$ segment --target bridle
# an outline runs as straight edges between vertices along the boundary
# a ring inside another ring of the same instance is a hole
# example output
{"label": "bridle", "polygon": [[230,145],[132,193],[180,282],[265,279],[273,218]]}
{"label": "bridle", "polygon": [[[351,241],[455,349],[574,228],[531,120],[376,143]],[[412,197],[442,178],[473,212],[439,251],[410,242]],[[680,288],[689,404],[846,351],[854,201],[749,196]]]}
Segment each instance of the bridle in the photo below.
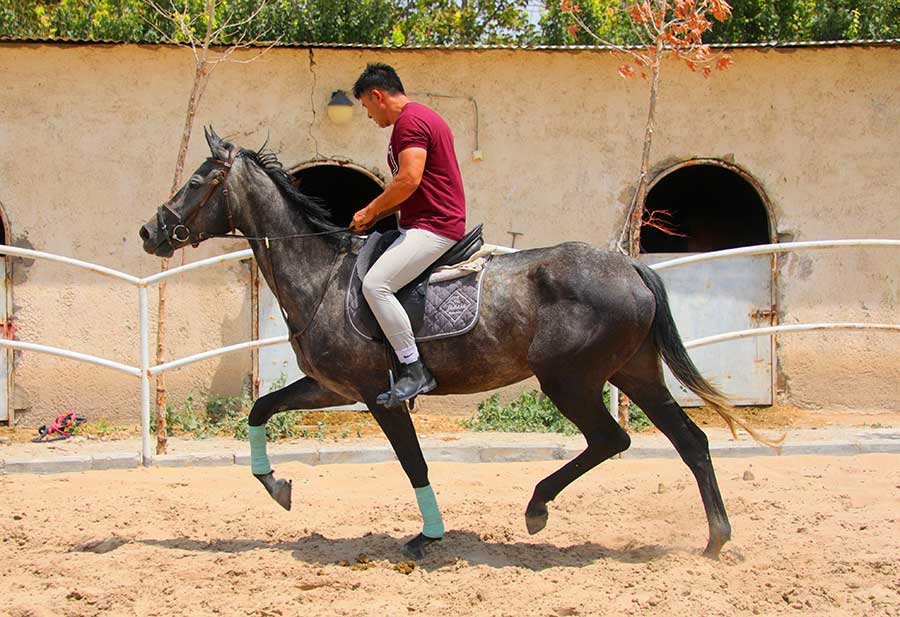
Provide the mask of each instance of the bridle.
{"label": "bridle", "polygon": [[[167,203],[160,206],[157,211],[157,224],[164,243],[168,243],[173,250],[175,249],[173,242],[187,242],[192,236],[189,225],[208,202],[218,186],[223,186],[222,195],[225,202],[224,207],[229,226],[226,234],[212,234],[205,232],[198,233],[191,245],[196,248],[201,240],[216,238],[229,238],[247,240],[265,241],[268,250],[270,240],[281,240],[303,238],[337,234],[350,231],[350,227],[342,227],[331,230],[310,233],[294,234],[283,236],[249,236],[233,233],[236,229],[228,203],[228,188],[226,183],[227,179],[239,150],[235,145],[231,147],[228,161],[222,161],[218,159],[210,159],[213,163],[223,166],[215,174],[207,190],[198,204],[188,211],[184,218],[171,208]],[[174,223],[170,232],[167,216],[170,223]]]}
{"label": "bridle", "polygon": [[[227,201],[228,197],[227,178],[239,150],[236,146],[232,146],[227,162],[216,159],[209,159],[214,163],[220,165],[201,200],[185,214],[184,218],[169,206],[168,202],[160,206],[157,211],[157,222],[160,234],[174,251],[174,242],[182,243],[188,241],[192,235],[189,225],[206,205],[220,184],[223,188],[222,193],[225,202],[224,206],[229,226],[228,233],[234,232],[235,228]],[[200,240],[199,236],[191,243],[194,247],[198,246]],[[168,224],[172,224],[171,231]]]}
{"label": "bridle", "polygon": [[[247,240],[264,241],[265,253],[273,278],[273,293],[286,322],[290,326],[287,314],[281,302],[281,296],[276,272],[272,259],[270,240],[280,240],[330,235],[350,231],[346,227],[327,231],[271,237],[256,237],[233,234],[236,229],[228,203],[228,188],[226,182],[239,150],[236,146],[232,146],[229,152],[229,157],[227,162],[216,159],[209,159],[214,163],[220,165],[201,200],[182,217],[166,203],[157,209],[157,222],[160,234],[174,251],[174,242],[182,243],[188,241],[192,235],[189,225],[206,205],[218,187],[222,186],[222,195],[229,228],[226,234],[211,234],[199,232],[191,243],[194,247],[198,246],[200,241],[207,238],[234,238]],[[299,338],[313,322],[337,271],[342,248],[338,247],[321,295],[313,310],[312,314],[306,325],[293,333],[291,338]],[[171,231],[167,222],[167,216],[172,224]]]}

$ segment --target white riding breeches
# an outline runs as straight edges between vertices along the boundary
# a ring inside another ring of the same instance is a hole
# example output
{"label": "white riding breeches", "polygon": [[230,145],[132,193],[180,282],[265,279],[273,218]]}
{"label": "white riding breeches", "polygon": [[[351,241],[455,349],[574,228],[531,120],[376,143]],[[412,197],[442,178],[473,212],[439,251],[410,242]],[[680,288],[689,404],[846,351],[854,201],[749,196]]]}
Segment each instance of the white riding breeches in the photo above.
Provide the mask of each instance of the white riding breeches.
{"label": "white riding breeches", "polygon": [[401,230],[401,234],[370,268],[362,283],[362,291],[374,315],[394,350],[399,351],[415,346],[415,339],[408,316],[394,294],[421,274],[430,265],[454,245],[456,241],[423,229]]}

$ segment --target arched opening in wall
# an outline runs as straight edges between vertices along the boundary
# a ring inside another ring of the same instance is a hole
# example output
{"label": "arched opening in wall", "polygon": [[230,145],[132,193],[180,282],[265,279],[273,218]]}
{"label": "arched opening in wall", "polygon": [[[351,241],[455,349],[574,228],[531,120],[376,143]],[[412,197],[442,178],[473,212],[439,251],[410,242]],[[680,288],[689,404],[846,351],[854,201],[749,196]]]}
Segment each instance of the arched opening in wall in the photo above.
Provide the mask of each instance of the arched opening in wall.
{"label": "arched opening in wall", "polygon": [[[300,164],[289,172],[299,190],[308,195],[321,198],[331,210],[333,222],[339,226],[348,227],[354,214],[382,192],[385,181],[370,170],[350,162],[341,160],[316,160]],[[254,396],[267,393],[284,383],[291,383],[302,376],[296,362],[293,349],[288,343],[260,348],[252,352]],[[259,278],[254,268],[252,286],[255,295],[252,300],[253,324],[253,337],[257,339],[284,335],[288,333],[276,301],[269,288]],[[396,216],[388,216],[377,223],[374,229],[381,232],[397,228]]]}
{"label": "arched opening in wall", "polygon": [[[10,236],[8,221],[7,217],[5,213],[5,209],[2,203],[0,203],[0,244],[8,244]],[[10,259],[7,255],[5,259]]]}
{"label": "arched opening in wall", "polygon": [[[679,235],[668,234],[645,223],[641,230],[641,260],[650,265],[693,254],[773,242],[774,223],[766,196],[756,181],[742,169],[723,161],[704,159],[681,162],[663,171],[651,183],[645,203],[646,211],[651,220],[663,221]],[[775,314],[774,257],[770,254],[726,258],[684,265],[659,271],[668,292],[669,304],[681,338],[685,341],[769,326]],[[690,350],[690,356],[702,374],[716,382],[735,405],[771,405],[773,401],[775,369],[774,340],[770,335],[729,341]],[[683,406],[702,406],[702,401],[680,385],[666,367],[666,381],[673,396]]]}
{"label": "arched opening in wall", "polygon": [[711,251],[769,243],[772,229],[765,197],[750,176],[737,168],[720,161],[696,160],[682,163],[664,171],[652,183],[645,201],[647,216],[663,222],[679,235],[672,235],[645,223],[641,230],[641,253],[690,253]]}
{"label": "arched opening in wall", "polygon": [[[354,214],[382,192],[384,184],[383,180],[367,169],[345,161],[313,161],[301,165],[291,171],[298,188],[305,194],[323,199],[332,212],[333,221],[340,226],[348,226]],[[396,228],[396,218],[392,216],[384,218],[374,227],[380,231]]]}

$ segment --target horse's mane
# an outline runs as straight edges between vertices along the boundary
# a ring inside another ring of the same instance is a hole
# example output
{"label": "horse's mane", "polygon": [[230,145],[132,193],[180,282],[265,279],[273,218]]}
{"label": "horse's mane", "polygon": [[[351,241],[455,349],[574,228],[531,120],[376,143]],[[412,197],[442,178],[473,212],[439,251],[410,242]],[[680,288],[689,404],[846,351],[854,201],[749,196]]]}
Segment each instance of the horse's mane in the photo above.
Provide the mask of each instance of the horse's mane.
{"label": "horse's mane", "polygon": [[291,206],[302,215],[305,220],[315,232],[333,232],[322,237],[335,242],[339,241],[340,233],[344,228],[335,224],[332,220],[330,211],[324,201],[304,194],[294,186],[292,179],[274,153],[266,148],[265,144],[257,151],[241,149],[240,154],[246,159],[251,161],[261,168],[272,180]]}

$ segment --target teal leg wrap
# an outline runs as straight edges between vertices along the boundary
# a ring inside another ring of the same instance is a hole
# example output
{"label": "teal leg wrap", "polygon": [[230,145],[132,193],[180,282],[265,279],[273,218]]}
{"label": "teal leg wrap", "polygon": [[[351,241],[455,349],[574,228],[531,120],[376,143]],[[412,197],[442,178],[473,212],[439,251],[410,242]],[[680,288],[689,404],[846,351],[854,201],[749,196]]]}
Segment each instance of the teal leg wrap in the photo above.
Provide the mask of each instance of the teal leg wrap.
{"label": "teal leg wrap", "polygon": [[263,475],[272,471],[271,465],[266,452],[266,426],[250,426],[248,430],[251,455],[251,469],[253,474],[258,475]]}
{"label": "teal leg wrap", "polygon": [[427,485],[426,487],[414,488],[418,505],[423,518],[423,529],[422,533],[429,538],[442,538],[445,530],[441,515],[439,511],[434,492],[431,486]]}

